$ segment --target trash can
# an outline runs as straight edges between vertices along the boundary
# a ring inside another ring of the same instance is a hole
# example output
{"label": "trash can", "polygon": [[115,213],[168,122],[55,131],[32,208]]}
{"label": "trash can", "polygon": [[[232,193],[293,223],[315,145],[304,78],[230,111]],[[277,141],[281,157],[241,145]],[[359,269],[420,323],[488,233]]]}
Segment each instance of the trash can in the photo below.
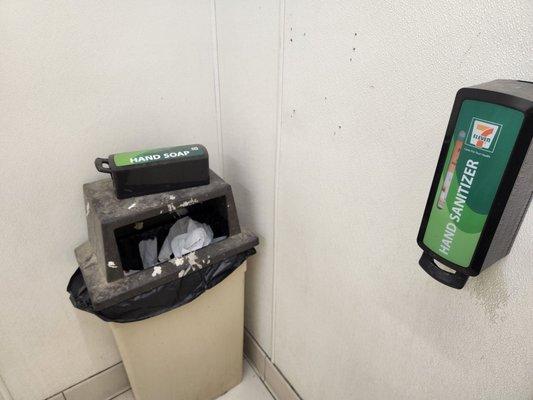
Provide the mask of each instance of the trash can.
{"label": "trash can", "polygon": [[123,324],[111,323],[111,327],[125,366],[129,379],[137,400],[152,399],[215,399],[242,381],[243,339],[243,318],[244,282],[246,267],[245,262],[227,278],[195,300],[181,307],[144,321]]}
{"label": "trash can", "polygon": [[[102,180],[84,185],[89,241],[75,249],[79,267],[72,277],[67,289],[74,307],[90,312],[109,322],[137,400],[208,400],[217,398],[242,380],[244,285],[247,257],[254,254],[258,239],[251,232],[241,231],[230,185],[211,171],[209,184],[201,186],[121,200],[115,197],[111,179]],[[139,243],[149,238],[158,242],[159,252],[164,238],[184,215],[200,224],[208,225],[217,239],[210,244],[181,256],[158,262],[152,267],[146,268]]]}

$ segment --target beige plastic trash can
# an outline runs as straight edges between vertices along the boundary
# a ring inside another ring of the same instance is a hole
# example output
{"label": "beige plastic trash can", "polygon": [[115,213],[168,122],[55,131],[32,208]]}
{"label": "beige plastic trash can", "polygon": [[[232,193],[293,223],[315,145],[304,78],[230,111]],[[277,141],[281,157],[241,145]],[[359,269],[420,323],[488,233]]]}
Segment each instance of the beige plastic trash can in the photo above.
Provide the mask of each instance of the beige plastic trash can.
{"label": "beige plastic trash can", "polygon": [[241,382],[243,365],[244,285],[246,266],[246,261],[223,281],[188,304],[158,316],[137,322],[127,323],[111,323],[110,325],[124,363],[136,400],[210,400],[218,397]]}

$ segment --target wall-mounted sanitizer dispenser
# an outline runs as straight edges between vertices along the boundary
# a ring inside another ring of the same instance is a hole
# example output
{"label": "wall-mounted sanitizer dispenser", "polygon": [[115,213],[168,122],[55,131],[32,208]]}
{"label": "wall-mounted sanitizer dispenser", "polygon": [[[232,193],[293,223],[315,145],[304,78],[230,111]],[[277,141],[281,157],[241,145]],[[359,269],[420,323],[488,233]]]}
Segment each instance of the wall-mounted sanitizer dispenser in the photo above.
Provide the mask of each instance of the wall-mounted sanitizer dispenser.
{"label": "wall-mounted sanitizer dispenser", "polygon": [[[496,80],[484,84],[461,89],[457,94],[438,161],[417,239],[418,244],[424,251],[419,263],[422,268],[435,279],[449,286],[460,289],[464,286],[469,276],[476,276],[484,269],[508,254],[530,203],[533,191],[533,148],[531,144],[533,132],[533,82],[506,80]],[[448,270],[439,267],[436,262],[446,266]]]}

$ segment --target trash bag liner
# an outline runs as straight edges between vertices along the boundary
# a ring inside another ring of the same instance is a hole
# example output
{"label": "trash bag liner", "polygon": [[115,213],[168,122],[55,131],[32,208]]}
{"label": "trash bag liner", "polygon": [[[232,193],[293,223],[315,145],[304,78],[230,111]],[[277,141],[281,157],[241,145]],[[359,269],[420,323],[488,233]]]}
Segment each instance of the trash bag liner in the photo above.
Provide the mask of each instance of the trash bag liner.
{"label": "trash bag liner", "polygon": [[67,288],[72,304],[79,309],[94,314],[105,321],[122,323],[140,321],[161,314],[188,303],[196,298],[209,289],[221,282],[243,263],[250,256],[257,252],[253,248],[246,251],[204,268],[195,271],[173,281],[165,284],[99,311],[94,310],[83,276],[79,268],[75,271],[68,284]]}

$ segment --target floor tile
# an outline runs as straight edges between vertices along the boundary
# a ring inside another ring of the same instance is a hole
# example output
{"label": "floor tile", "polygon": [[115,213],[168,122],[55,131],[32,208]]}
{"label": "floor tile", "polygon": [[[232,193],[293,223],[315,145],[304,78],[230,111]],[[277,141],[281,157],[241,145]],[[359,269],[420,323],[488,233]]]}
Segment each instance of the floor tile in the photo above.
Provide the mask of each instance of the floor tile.
{"label": "floor tile", "polygon": [[218,400],[273,400],[273,398],[253,369],[245,359],[244,364],[244,377],[242,382],[237,386],[219,398]]}
{"label": "floor tile", "polygon": [[250,364],[255,366],[256,371],[259,375],[260,378],[264,380],[265,376],[266,355],[265,354],[251,335],[245,330],[244,341],[244,352],[246,356],[250,361]]}
{"label": "floor tile", "polygon": [[122,394],[117,397],[116,397],[112,400],[135,400],[135,399],[131,390],[128,390],[128,391]]}
{"label": "floor tile", "polygon": [[118,393],[121,393],[129,387],[129,382],[123,364],[119,363],[100,373],[62,392],[67,400],[83,400],[106,399],[111,398]]}
{"label": "floor tile", "polygon": [[62,393],[60,393],[56,395],[47,399],[48,400],[65,400],[65,399]]}
{"label": "floor tile", "polygon": [[[246,360],[244,362],[244,377],[242,382],[237,386],[219,398],[218,400],[273,400],[273,398],[262,382]],[[130,390],[115,398],[112,400],[135,400],[131,390]]]}
{"label": "floor tile", "polygon": [[292,400],[299,400],[298,396],[290,386],[280,372],[272,363],[268,362],[265,369],[265,381],[268,386],[276,397],[281,399]]}

